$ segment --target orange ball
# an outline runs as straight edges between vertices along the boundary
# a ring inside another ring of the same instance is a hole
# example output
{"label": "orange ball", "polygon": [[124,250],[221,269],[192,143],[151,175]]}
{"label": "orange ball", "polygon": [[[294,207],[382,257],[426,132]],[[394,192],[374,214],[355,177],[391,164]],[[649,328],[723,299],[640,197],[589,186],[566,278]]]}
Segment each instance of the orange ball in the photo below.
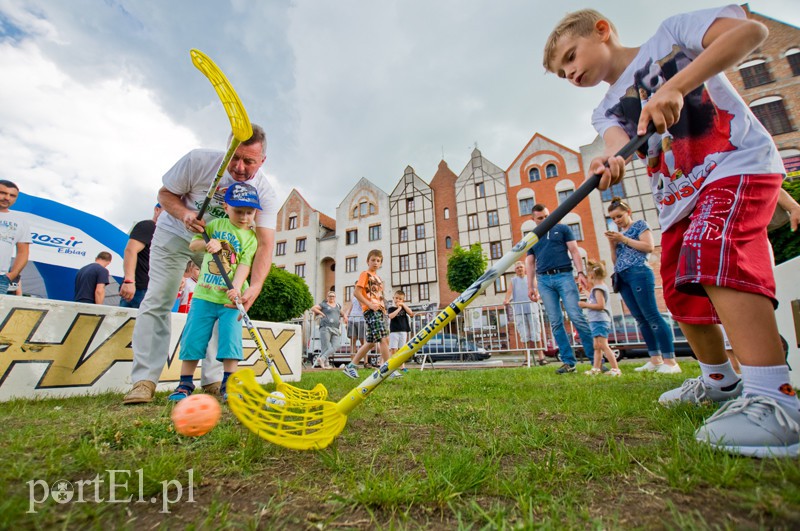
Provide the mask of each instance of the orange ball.
{"label": "orange ball", "polygon": [[179,401],[173,410],[171,415],[176,431],[183,435],[193,437],[201,436],[207,433],[213,429],[221,417],[221,408],[219,402],[211,396],[206,394],[199,394],[195,395],[191,395]]}

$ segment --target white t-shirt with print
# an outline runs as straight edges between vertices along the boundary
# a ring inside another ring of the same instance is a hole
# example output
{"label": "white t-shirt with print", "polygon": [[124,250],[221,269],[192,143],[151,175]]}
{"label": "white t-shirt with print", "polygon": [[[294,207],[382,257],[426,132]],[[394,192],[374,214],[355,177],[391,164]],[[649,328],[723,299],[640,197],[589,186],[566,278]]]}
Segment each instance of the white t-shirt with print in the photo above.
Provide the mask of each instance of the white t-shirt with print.
{"label": "white t-shirt with print", "polygon": [[[183,156],[162,178],[163,186],[171,192],[182,197],[185,207],[198,212],[222,162],[224,153],[214,150],[196,149]],[[277,213],[280,207],[274,190],[269,183],[265,174],[259,169],[255,176],[247,182],[258,190],[261,209],[256,211],[255,222],[257,227],[274,229],[276,225]],[[218,187],[204,215],[205,222],[226,216],[222,206],[225,192],[229,186],[235,182],[226,169]],[[183,222],[165,211],[158,217],[157,228],[182,237],[188,241],[195,235],[187,230]]]}
{"label": "white t-shirt with print", "polygon": [[27,222],[19,213],[12,211],[0,212],[0,274],[8,273],[12,264],[12,259],[15,254],[17,243],[31,243],[31,235],[29,226]]}
{"label": "white t-shirt with print", "polygon": [[[686,96],[680,118],[666,133],[650,140],[645,158],[662,229],[666,229],[692,211],[702,188],[719,179],[744,174],[783,174],[785,170],[780,156],[770,135],[753,114],[725,76],[720,73]],[[662,23],[655,35],[642,46],[634,59],[608,91],[592,118],[593,124],[601,136],[612,126],[620,126],[631,138],[635,135],[642,106],[658,88],[688,65],[703,51],[702,40],[711,24],[718,18],[747,18],[744,12],[737,4],[720,8],[708,9],[670,17]]]}

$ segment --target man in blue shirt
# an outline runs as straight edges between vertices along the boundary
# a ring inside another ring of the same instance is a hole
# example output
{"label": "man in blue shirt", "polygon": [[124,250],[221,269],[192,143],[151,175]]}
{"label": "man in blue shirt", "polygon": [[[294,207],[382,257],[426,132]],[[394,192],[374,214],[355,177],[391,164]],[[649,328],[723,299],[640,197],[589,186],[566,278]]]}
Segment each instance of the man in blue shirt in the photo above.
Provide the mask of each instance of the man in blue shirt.
{"label": "man in blue shirt", "polygon": [[[564,322],[560,300],[573,325],[577,329],[584,348],[593,346],[593,340],[590,328],[578,304],[580,298],[573,274],[573,263],[578,272],[578,280],[584,290],[589,287],[579,249],[571,229],[563,224],[557,224],[530,249],[526,258],[529,297],[533,301],[542,300],[558,347],[562,365],[555,373],[562,374],[575,372],[576,359],[564,326]],[[533,219],[538,225],[549,215],[549,210],[542,204],[535,204],[532,210]]]}

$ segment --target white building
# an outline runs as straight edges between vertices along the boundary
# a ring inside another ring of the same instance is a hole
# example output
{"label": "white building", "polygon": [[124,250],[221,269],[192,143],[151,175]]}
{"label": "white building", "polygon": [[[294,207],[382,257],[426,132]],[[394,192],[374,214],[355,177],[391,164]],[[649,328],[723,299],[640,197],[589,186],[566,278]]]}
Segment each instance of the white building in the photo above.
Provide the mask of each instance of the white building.
{"label": "white building", "polygon": [[336,224],[333,219],[312,208],[297,190],[293,189],[278,212],[275,241],[276,245],[273,261],[275,265],[295,274],[303,278],[316,302],[324,300],[325,293],[335,285],[335,262],[333,250],[335,246],[336,234]]}
{"label": "white building", "polygon": [[[456,198],[460,247],[468,248],[475,243],[481,244],[490,264],[503,256],[513,245],[509,213],[505,171],[483,157],[479,149],[475,148],[470,160],[457,178],[455,196]],[[505,276],[499,278],[494,287],[488,288],[484,294],[477,298],[474,304],[480,306],[502,303],[506,291]]]}
{"label": "white building", "polygon": [[337,294],[343,304],[352,299],[354,287],[360,273],[367,269],[367,255],[371,249],[380,249],[384,258],[383,267],[377,272],[385,284],[385,296],[391,297],[391,264],[389,200],[389,195],[366,178],[362,178],[343,199],[337,208],[336,217],[337,236],[335,253]]}
{"label": "white building", "polygon": [[429,185],[416,175],[412,167],[408,165],[402,177],[389,197],[390,214],[391,268],[391,284],[393,290],[401,289],[405,294],[406,302],[415,305],[438,302],[439,289],[437,275],[437,267],[436,238],[434,216],[433,193]]}

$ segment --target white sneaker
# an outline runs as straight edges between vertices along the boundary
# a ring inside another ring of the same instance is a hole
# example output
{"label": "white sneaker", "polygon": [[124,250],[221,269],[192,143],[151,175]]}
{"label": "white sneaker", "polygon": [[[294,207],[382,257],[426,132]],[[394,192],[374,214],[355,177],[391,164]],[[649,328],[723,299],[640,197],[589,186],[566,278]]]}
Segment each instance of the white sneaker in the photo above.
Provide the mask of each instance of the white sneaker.
{"label": "white sneaker", "polygon": [[742,395],[743,385],[742,379],[738,380],[732,389],[726,390],[706,385],[702,376],[695,378],[690,378],[684,381],[681,387],[673,389],[662,394],[659,399],[659,403],[665,406],[675,405],[681,403],[688,403],[696,405],[707,402],[715,402],[720,403],[737,398]]}
{"label": "white sneaker", "polygon": [[634,369],[635,372],[653,372],[658,371],[663,364],[653,364],[650,360],[644,365]]}
{"label": "white sneaker", "polygon": [[800,453],[800,411],[787,408],[768,397],[760,396],[742,397],[725,404],[696,431],[695,437],[698,442],[709,445],[715,449],[742,455],[761,458],[770,457],[797,457]]}
{"label": "white sneaker", "polygon": [[678,374],[682,372],[681,366],[677,365],[671,365],[664,363],[662,363],[655,372],[662,374]]}

